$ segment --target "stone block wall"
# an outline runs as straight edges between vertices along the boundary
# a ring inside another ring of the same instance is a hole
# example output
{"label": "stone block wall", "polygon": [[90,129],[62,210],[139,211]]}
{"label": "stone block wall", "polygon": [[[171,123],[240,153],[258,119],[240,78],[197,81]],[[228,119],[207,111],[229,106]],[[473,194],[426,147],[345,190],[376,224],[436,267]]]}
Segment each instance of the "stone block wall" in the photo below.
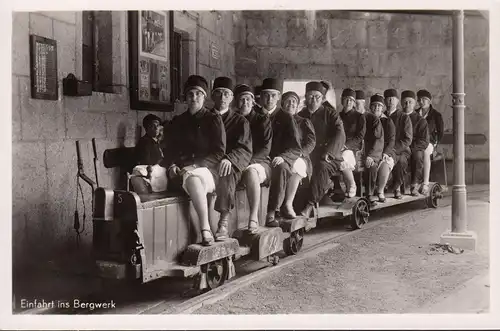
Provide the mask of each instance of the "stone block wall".
{"label": "stone block wall", "polygon": [[[330,11],[243,11],[241,19],[236,21],[235,29],[239,30],[239,39],[235,46],[236,60],[236,73],[238,81],[256,85],[266,77],[278,77],[291,80],[326,79],[331,80],[336,90],[338,104],[339,96],[343,88],[363,89],[369,95],[389,88],[418,90],[425,87],[433,94],[433,104],[443,115],[446,131],[452,132],[451,94],[452,90],[452,18],[445,16],[439,16]],[[484,163],[489,157],[489,22],[481,17],[465,17],[465,99],[467,107],[465,113],[466,133],[480,133],[486,135],[487,141],[485,145],[466,145],[466,157],[469,162],[481,162],[480,166],[471,168],[484,170]],[[449,160],[453,155],[452,145],[442,145],[441,150]],[[486,177],[478,173],[470,178],[482,180]]]}
{"label": "stone block wall", "polygon": [[[102,154],[106,149],[124,146],[134,146],[141,133],[142,118],[150,112],[131,110],[129,106],[128,81],[128,43],[127,12],[116,11],[112,13],[113,45],[113,82],[118,93],[95,93],[87,97],[65,97],[62,92],[62,78],[73,72],[80,79],[82,71],[82,12],[13,12],[12,65],[12,123],[13,169],[12,189],[13,201],[13,260],[15,270],[30,266],[34,262],[39,265],[66,252],[74,256],[87,253],[91,242],[92,232],[90,189],[82,182],[86,208],[86,219],[85,230],[81,235],[81,247],[77,252],[75,245],[76,235],[73,229],[73,215],[75,208],[77,163],[75,141],[80,141],[85,173],[94,179],[93,157],[91,139],[96,138],[98,152],[102,164]],[[218,75],[226,75],[235,78],[234,61],[233,14],[229,12],[175,12],[174,23],[177,30],[183,33],[183,44],[186,48],[188,57],[184,59],[183,76],[199,73],[212,80]],[[29,34],[33,34],[57,40],[59,97],[57,101],[31,99],[29,63]],[[100,165],[100,186],[113,187],[118,186],[118,172]],[[173,113],[155,112],[161,119],[168,119],[184,110],[183,104],[177,103]],[[217,62],[210,55],[210,44],[204,44],[207,40],[216,43],[220,53]],[[83,206],[80,198],[78,206],[81,219],[83,213]]]}

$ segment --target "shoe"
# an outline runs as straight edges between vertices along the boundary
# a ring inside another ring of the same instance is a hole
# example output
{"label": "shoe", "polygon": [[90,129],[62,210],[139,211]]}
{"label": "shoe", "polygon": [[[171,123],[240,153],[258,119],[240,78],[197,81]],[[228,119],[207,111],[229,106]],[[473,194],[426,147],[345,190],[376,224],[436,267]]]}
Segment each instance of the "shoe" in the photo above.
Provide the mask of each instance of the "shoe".
{"label": "shoe", "polygon": [[317,218],[308,218],[308,220],[306,222],[305,229],[304,227],[305,232],[309,232],[311,229],[316,227],[317,223]]}
{"label": "shoe", "polygon": [[372,204],[373,204],[378,201],[378,198],[376,196],[372,195],[371,194],[368,198],[369,202]]}
{"label": "shoe", "polygon": [[429,193],[429,184],[423,184],[420,190],[421,194],[426,195]]}
{"label": "shoe", "polygon": [[385,196],[383,192],[379,193],[376,195],[378,196],[378,200],[379,202],[384,203],[386,200]]}
{"label": "shoe", "polygon": [[268,227],[279,227],[279,223],[276,219],[275,216],[275,212],[271,212],[266,215],[266,221],[265,226]]}
{"label": "shoe", "polygon": [[349,198],[352,198],[356,196],[356,193],[357,189],[356,185],[354,185],[352,186],[348,189],[347,197]]}
{"label": "shoe", "polygon": [[223,241],[229,238],[228,230],[228,223],[227,219],[220,219],[218,224],[218,228],[216,233],[215,236],[216,241]]}
{"label": "shoe", "polygon": [[281,211],[281,216],[287,219],[293,219],[297,216],[294,210],[290,207],[284,206]]}
{"label": "shoe", "polygon": [[301,215],[307,218],[310,218],[311,212],[313,211],[314,205],[310,203],[309,202],[303,210],[302,209]]}
{"label": "shoe", "polygon": [[420,195],[418,191],[418,186],[416,185],[412,185],[411,188],[411,195],[414,196],[418,196]]}
{"label": "shoe", "polygon": [[[210,246],[214,243],[214,239],[211,231],[203,229],[202,231],[201,229],[202,235],[202,245],[205,246]],[[204,233],[208,233],[210,235],[207,237],[203,236]]]}
{"label": "shoe", "polygon": [[394,198],[399,200],[403,198],[403,197],[400,190],[398,189],[394,191]]}
{"label": "shoe", "polygon": [[248,230],[251,234],[255,234],[257,232],[258,228],[258,221],[254,220],[249,220],[248,226]]}

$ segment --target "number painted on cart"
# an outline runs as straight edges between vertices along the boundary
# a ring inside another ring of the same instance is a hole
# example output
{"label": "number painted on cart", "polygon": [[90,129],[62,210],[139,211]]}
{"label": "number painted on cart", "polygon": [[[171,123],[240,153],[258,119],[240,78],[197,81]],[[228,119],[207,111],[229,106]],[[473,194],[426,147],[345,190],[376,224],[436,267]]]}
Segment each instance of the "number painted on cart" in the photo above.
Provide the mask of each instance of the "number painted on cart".
{"label": "number painted on cart", "polygon": [[118,194],[117,202],[120,204],[123,202],[122,195],[120,194]]}

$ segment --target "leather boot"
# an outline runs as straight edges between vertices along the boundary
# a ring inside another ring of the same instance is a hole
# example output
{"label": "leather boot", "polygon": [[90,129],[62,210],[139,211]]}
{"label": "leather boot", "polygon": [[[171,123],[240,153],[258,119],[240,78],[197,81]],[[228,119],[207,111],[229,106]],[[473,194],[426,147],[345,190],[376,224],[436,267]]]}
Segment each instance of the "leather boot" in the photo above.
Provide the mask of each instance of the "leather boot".
{"label": "leather boot", "polygon": [[216,241],[223,241],[229,238],[228,229],[228,223],[229,215],[226,216],[220,218],[222,219],[219,220],[217,232],[216,231],[215,237]]}

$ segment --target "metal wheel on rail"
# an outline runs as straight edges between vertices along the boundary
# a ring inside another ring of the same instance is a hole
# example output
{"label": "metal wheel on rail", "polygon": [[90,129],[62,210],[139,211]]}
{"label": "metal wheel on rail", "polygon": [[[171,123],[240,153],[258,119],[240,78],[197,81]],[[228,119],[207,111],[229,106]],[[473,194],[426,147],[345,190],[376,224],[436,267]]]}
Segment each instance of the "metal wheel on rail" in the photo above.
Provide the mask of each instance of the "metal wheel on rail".
{"label": "metal wheel on rail", "polygon": [[434,183],[430,189],[429,194],[426,200],[426,203],[429,208],[437,208],[438,206],[438,200],[442,198],[443,197],[441,184],[435,183]]}
{"label": "metal wheel on rail", "polygon": [[285,240],[283,244],[284,251],[288,256],[292,255],[296,255],[301,249],[303,245],[304,235],[304,228],[301,228],[291,233],[290,237]]}
{"label": "metal wheel on rail", "polygon": [[229,269],[229,264],[226,258],[210,262],[201,266],[201,271],[194,279],[194,284],[193,289],[198,290],[204,291],[208,291],[216,288],[224,284],[228,277]]}
{"label": "metal wheel on rail", "polygon": [[229,271],[229,267],[226,259],[222,259],[211,262],[207,264],[207,284],[210,290],[218,287],[224,283],[227,277]]}
{"label": "metal wheel on rail", "polygon": [[359,229],[363,227],[368,221],[370,213],[370,205],[366,198],[361,198],[357,200],[355,204],[352,208],[351,221],[351,225],[353,229]]}

